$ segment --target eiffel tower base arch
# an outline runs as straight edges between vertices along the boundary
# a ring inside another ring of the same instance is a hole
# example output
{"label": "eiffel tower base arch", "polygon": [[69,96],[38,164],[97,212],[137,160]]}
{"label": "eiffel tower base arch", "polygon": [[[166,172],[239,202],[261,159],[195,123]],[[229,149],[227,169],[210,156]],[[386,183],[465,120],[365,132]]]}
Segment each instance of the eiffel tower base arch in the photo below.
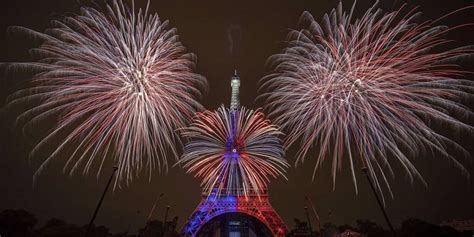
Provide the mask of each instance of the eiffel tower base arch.
{"label": "eiffel tower base arch", "polygon": [[182,229],[182,234],[187,237],[198,237],[201,229],[207,223],[217,217],[229,213],[239,213],[249,215],[263,224],[269,231],[273,237],[284,237],[288,229],[269,201],[268,192],[258,194],[250,194],[246,196],[234,195],[226,195],[222,194],[219,196],[203,194],[202,199],[200,203],[190,217]]}

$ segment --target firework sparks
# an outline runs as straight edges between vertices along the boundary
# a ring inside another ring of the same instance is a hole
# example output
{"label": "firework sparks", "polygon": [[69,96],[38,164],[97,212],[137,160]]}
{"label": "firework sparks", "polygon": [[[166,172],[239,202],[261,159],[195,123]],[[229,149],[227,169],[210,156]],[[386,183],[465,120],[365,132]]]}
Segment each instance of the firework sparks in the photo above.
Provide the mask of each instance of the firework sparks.
{"label": "firework sparks", "polygon": [[12,65],[40,71],[33,78],[33,86],[12,95],[10,105],[26,102],[41,101],[38,105],[27,110],[19,116],[18,121],[26,121],[26,127],[60,113],[60,120],[51,132],[41,140],[33,150],[32,154],[68,130],[66,135],[57,147],[38,169],[37,174],[53,159],[70,147],[74,148],[64,166],[64,171],[72,173],[82,167],[84,175],[94,168],[99,174],[106,159],[112,156],[118,169],[117,181],[131,181],[141,170],[146,169],[150,176],[154,169],[167,169],[167,161],[166,157],[169,153],[178,159],[177,147],[180,143],[175,129],[185,126],[187,122],[201,106],[197,100],[206,84],[205,78],[193,72],[194,56],[187,53],[178,39],[175,28],[169,28],[168,21],[161,21],[157,14],[148,14],[148,7],[136,13],[134,8],[130,9],[119,0],[107,5],[104,13],[90,7],[82,7],[80,15],[68,17],[61,21],[54,21],[54,27],[45,34],[22,28],[18,28],[43,40],[42,45],[34,51],[39,53],[40,60],[36,62]]}
{"label": "firework sparks", "polygon": [[434,51],[449,42],[441,37],[451,28],[435,25],[435,20],[417,24],[413,21],[418,14],[412,11],[403,16],[399,11],[384,13],[372,7],[359,19],[353,20],[354,5],[349,12],[342,11],[342,4],[325,16],[321,25],[306,11],[301,17],[302,29],[291,31],[288,36],[288,44],[282,53],[272,56],[269,60],[272,71],[261,80],[261,89],[266,90],[262,96],[266,101],[266,108],[271,112],[269,116],[288,133],[286,145],[301,141],[296,163],[303,162],[313,145],[317,151],[315,157],[316,161],[313,176],[326,158],[332,159],[332,179],[335,187],[336,174],[344,162],[348,161],[357,193],[355,166],[366,167],[381,193],[381,184],[385,184],[393,197],[386,174],[394,175],[390,160],[397,161],[409,175],[411,182],[416,177],[424,180],[409,159],[424,151],[435,151],[447,157],[466,174],[464,167],[445,150],[450,145],[466,152],[460,145],[431,129],[427,121],[434,121],[447,125],[472,131],[473,127],[454,118],[452,114],[472,115],[469,109],[459,103],[461,98],[472,96],[474,85],[472,81],[458,79],[463,73],[452,61],[473,53],[472,48],[466,47]]}
{"label": "firework sparks", "polygon": [[202,178],[202,185],[204,190],[209,192],[215,188],[221,193],[221,191],[246,195],[251,192],[257,192],[265,190],[270,177],[284,176],[285,169],[289,166],[284,158],[284,151],[279,138],[281,132],[265,118],[263,113],[243,108],[236,110],[227,109],[222,106],[216,111],[207,111],[197,114],[191,126],[183,129],[182,135],[191,141],[185,145],[184,153],[179,162],[191,173],[195,173],[195,176]]}

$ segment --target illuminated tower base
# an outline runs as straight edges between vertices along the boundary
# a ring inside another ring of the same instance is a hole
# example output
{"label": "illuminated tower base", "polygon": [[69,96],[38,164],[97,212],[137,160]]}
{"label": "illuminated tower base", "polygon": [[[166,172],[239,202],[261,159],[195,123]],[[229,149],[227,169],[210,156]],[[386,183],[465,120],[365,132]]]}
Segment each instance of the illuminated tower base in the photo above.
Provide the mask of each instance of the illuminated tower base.
{"label": "illuminated tower base", "polygon": [[[222,194],[218,197],[214,194],[209,195],[204,193],[201,202],[188,220],[187,224],[183,227],[182,232],[186,237],[193,237],[208,236],[201,233],[201,229],[208,223],[214,219],[229,213],[233,213],[244,214],[253,218],[259,222],[267,229],[268,235],[276,237],[284,236],[287,231],[287,227],[271,205],[269,201],[267,192],[263,192],[258,195],[255,193],[248,194],[247,197],[238,195],[232,195]],[[240,234],[236,235],[235,232],[220,234],[219,236],[249,236],[245,234]],[[231,225],[233,223],[226,223]]]}

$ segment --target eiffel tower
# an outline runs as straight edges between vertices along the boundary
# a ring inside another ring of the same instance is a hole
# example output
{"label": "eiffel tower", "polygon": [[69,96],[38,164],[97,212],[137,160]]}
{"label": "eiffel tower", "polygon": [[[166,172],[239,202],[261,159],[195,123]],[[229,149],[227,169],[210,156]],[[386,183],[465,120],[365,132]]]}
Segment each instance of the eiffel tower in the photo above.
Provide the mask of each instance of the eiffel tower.
{"label": "eiffel tower", "polygon": [[[270,236],[279,237],[284,236],[287,231],[287,227],[270,203],[267,190],[246,190],[244,196],[244,190],[239,188],[230,190],[222,187],[222,183],[220,188],[215,188],[211,191],[203,192],[201,201],[184,226],[182,230],[183,235],[189,237],[195,237],[214,236],[203,232],[204,227],[216,219],[225,215],[233,213],[242,215],[247,218],[252,219],[266,230],[253,235],[262,236]],[[237,225],[242,225],[241,221],[231,221],[227,220],[224,227],[220,226],[221,232],[220,236],[227,236],[231,237],[236,236],[250,236],[244,226],[239,229]],[[236,70],[231,80],[231,86],[232,90],[230,107],[231,111],[238,111],[240,108],[239,94],[240,80]],[[240,184],[235,187],[242,187]],[[231,231],[237,229],[237,231]]]}

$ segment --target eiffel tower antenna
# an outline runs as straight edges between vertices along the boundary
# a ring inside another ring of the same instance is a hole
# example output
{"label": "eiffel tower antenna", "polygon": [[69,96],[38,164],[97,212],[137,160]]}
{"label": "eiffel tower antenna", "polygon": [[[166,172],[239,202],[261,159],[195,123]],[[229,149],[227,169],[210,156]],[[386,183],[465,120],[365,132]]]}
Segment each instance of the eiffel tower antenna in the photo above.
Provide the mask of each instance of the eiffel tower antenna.
{"label": "eiffel tower antenna", "polygon": [[231,80],[231,86],[232,90],[231,95],[231,100],[230,107],[231,111],[236,111],[240,109],[239,91],[240,83],[240,78],[237,73],[237,69],[236,71],[235,69],[234,74]]}

